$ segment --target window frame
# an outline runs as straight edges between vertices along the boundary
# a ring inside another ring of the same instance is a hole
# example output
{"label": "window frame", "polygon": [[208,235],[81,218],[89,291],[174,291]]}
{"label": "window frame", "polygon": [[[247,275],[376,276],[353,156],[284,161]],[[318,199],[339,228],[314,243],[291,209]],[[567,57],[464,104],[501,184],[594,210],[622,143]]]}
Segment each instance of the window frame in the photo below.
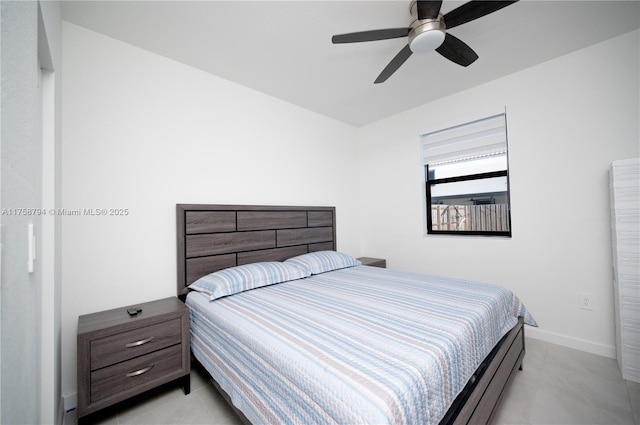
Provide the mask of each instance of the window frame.
{"label": "window frame", "polygon": [[[431,235],[449,235],[472,236],[512,237],[511,202],[511,191],[509,173],[509,152],[508,145],[506,111],[498,115],[504,115],[504,131],[506,151],[505,153],[506,161],[505,169],[501,170],[439,178],[430,179],[429,163],[425,160],[423,155],[423,165],[426,201],[426,236]],[[498,177],[505,177],[507,186],[506,191],[506,218],[508,226],[508,230],[495,231],[479,230],[435,230],[433,227],[432,210],[432,205],[439,205],[432,203],[431,189],[432,185],[470,181],[478,181]],[[490,116],[476,121],[489,120],[493,116]],[[430,134],[438,133],[449,129],[443,129]],[[424,149],[425,142],[421,141],[422,148]],[[428,135],[423,133],[421,140]]]}

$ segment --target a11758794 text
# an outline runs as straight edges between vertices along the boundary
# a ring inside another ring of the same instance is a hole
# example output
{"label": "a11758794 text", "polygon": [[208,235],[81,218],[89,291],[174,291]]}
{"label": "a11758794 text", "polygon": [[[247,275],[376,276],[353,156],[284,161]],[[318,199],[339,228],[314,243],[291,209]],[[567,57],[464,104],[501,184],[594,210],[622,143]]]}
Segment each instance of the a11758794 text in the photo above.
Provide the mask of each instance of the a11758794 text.
{"label": "a11758794 text", "polygon": [[128,216],[131,211],[127,208],[77,208],[73,209],[65,208],[4,208],[0,211],[0,215],[5,216]]}

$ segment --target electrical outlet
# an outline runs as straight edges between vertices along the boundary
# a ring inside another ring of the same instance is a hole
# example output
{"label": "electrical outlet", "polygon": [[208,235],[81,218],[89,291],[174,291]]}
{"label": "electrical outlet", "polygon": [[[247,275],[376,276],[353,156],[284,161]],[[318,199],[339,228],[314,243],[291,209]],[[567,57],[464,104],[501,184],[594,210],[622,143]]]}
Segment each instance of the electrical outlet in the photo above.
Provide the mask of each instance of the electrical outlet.
{"label": "electrical outlet", "polygon": [[581,309],[590,310],[594,310],[594,308],[593,295],[588,293],[580,293],[579,296],[579,308]]}

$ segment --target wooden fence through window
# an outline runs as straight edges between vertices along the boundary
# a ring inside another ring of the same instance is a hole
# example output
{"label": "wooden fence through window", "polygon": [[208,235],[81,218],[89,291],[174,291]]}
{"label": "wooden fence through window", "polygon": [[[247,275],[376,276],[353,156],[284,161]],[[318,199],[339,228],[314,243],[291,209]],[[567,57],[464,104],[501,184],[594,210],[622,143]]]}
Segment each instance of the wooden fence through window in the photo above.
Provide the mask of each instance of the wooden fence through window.
{"label": "wooden fence through window", "polygon": [[489,204],[485,205],[432,205],[432,230],[437,231],[449,230],[450,231],[509,231],[509,226],[508,209],[506,204]]}

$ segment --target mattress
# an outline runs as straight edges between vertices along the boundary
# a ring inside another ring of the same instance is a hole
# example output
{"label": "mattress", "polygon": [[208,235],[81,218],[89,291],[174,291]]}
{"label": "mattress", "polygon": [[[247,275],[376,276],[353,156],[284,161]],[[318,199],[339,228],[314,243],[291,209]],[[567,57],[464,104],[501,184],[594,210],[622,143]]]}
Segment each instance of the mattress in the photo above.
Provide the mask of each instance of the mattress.
{"label": "mattress", "polygon": [[234,405],[254,424],[437,424],[483,360],[503,336],[523,317],[525,323],[536,326],[535,321],[523,304],[512,292],[500,286],[365,266],[357,266],[255,289],[212,301],[200,293],[191,292],[185,300],[191,311],[191,345],[193,354],[230,397]]}

